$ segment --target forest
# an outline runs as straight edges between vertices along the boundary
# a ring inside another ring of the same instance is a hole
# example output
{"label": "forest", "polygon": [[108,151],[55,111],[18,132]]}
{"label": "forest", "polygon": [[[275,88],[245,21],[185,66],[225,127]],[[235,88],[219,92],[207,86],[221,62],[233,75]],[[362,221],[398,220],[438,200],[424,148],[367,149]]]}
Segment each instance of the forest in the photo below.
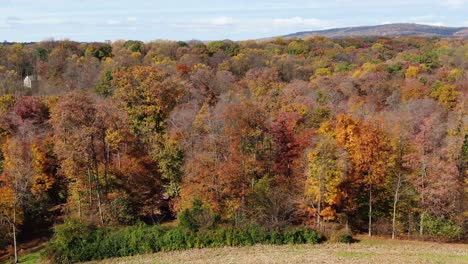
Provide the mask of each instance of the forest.
{"label": "forest", "polygon": [[[290,227],[306,226],[325,233],[329,230],[350,230],[354,233],[445,241],[466,241],[468,237],[468,140],[467,132],[468,41],[462,38],[395,37],[330,39],[323,37],[313,37],[305,40],[280,38],[260,41],[161,41],[143,42],[134,40],[99,43],[48,40],[36,43],[0,45],[0,248],[7,249],[33,238],[52,234],[54,226],[73,221],[100,228],[123,228],[136,225],[154,225],[179,222],[198,230],[215,226],[236,227],[255,225],[274,230]],[[26,75],[34,80],[32,87],[23,87]]]}

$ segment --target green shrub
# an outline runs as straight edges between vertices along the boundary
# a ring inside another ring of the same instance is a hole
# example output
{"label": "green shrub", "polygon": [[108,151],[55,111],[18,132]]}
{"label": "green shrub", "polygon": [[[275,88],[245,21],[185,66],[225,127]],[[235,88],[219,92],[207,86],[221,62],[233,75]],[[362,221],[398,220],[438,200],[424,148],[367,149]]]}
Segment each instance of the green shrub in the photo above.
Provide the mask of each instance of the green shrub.
{"label": "green shrub", "polygon": [[426,233],[429,237],[449,241],[458,239],[461,235],[462,231],[461,227],[454,224],[450,221],[427,216],[423,220],[423,227]]}
{"label": "green shrub", "polygon": [[339,73],[348,72],[354,69],[355,68],[354,65],[351,64],[347,62],[343,62],[339,63],[336,67],[336,71]]}
{"label": "green shrub", "polygon": [[250,225],[247,230],[249,234],[251,242],[254,244],[258,243],[262,243],[266,241],[267,236],[267,232],[266,231],[263,227],[256,225]]}
{"label": "green shrub", "polygon": [[240,229],[232,227],[228,231],[229,236],[228,240],[229,242],[229,246],[242,246],[249,245],[253,244],[251,242],[250,235],[244,229]]}
{"label": "green shrub", "polygon": [[314,244],[321,242],[322,239],[320,234],[314,230],[300,227],[301,228],[290,229],[285,231],[283,241],[284,243],[293,244],[309,243]]}
{"label": "green shrub", "polygon": [[342,243],[348,243],[348,244],[353,242],[353,237],[351,233],[344,233],[346,234],[342,234],[339,238],[339,242]]}
{"label": "green shrub", "polygon": [[54,239],[50,243],[47,251],[49,256],[58,263],[66,263],[82,261],[93,258],[92,250],[92,246],[94,239],[95,231],[91,226],[83,224],[77,220],[73,219],[70,219],[63,224],[55,227]]}
{"label": "green shrub", "polygon": [[403,66],[401,62],[397,62],[397,63],[389,65],[387,64],[385,65],[388,72],[392,74],[394,74],[401,73],[401,72],[403,68]]}
{"label": "green shrub", "polygon": [[304,227],[288,228],[281,230],[268,230],[260,226],[252,225],[245,227],[221,226],[215,229],[201,229],[195,232],[185,227],[179,227],[171,228],[159,226],[149,226],[142,224],[120,228],[96,228],[92,226],[83,224],[76,220],[71,220],[56,227],[54,236],[47,249],[47,255],[56,263],[70,263],[115,257],[119,257],[163,251],[181,250],[195,248],[233,246],[246,246],[258,243],[271,244],[319,243],[322,237],[315,231]]}
{"label": "green shrub", "polygon": [[165,251],[186,249],[187,242],[186,239],[187,234],[184,233],[182,229],[178,228],[175,228],[170,230],[162,237],[163,245],[162,249]]}
{"label": "green shrub", "polygon": [[192,208],[186,209],[181,212],[178,216],[179,222],[179,226],[195,232],[202,228],[213,228],[218,223],[220,219],[219,215],[215,214],[208,205],[202,203],[200,200],[197,199],[193,201]]}
{"label": "green shrub", "polygon": [[303,239],[303,234],[302,230],[298,229],[294,229],[290,230],[287,230],[284,235],[283,242],[289,244],[303,243],[306,241],[304,240]]}
{"label": "green shrub", "polygon": [[281,232],[274,230],[272,230],[268,232],[267,240],[268,244],[272,244],[277,245],[283,244],[283,236]]}
{"label": "green shrub", "polygon": [[111,219],[115,219],[117,224],[129,225],[134,224],[136,220],[136,219],[135,215],[137,214],[133,211],[128,197],[124,195],[120,195],[115,199],[111,201],[110,205]]}
{"label": "green shrub", "polygon": [[304,238],[306,243],[311,244],[315,244],[319,243],[323,241],[323,237],[316,231],[311,229],[306,229],[306,230],[304,233]]}

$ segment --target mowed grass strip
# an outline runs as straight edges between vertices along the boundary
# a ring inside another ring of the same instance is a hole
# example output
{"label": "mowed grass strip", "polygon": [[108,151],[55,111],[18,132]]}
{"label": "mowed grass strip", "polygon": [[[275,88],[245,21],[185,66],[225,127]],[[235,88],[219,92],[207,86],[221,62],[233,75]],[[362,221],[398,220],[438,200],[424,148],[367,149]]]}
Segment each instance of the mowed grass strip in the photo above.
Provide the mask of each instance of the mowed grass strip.
{"label": "mowed grass strip", "polygon": [[329,243],[314,245],[283,245],[279,246],[269,245],[258,245],[247,247],[235,247],[196,249],[182,251],[166,252],[122,258],[110,259],[98,262],[88,262],[95,264],[119,263],[124,264],[142,263],[163,264],[191,263],[196,264],[235,264],[239,263],[254,264],[268,263],[269,264],[298,263],[396,263],[400,264],[407,263],[468,263],[468,244],[451,244],[411,241],[370,238],[360,237],[361,242],[352,244],[333,244]]}

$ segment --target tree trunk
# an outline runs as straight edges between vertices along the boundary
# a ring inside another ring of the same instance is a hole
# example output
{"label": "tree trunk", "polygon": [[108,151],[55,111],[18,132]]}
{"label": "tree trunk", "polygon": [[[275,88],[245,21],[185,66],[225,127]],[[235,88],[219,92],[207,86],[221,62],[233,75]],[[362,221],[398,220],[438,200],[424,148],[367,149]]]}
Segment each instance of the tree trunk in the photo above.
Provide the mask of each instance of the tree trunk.
{"label": "tree trunk", "polygon": [[[91,145],[92,157],[94,168],[94,179],[96,183],[96,192],[98,205],[98,209],[100,221],[101,226],[104,226],[103,215],[102,208],[101,191],[101,187],[99,173],[99,162],[98,162],[96,150],[94,144],[94,138],[95,137],[91,136]],[[105,189],[104,187],[104,191],[106,191]]]}
{"label": "tree trunk", "polygon": [[92,179],[92,175],[90,170],[88,166],[88,191],[89,209],[89,221],[92,221],[93,219],[93,214],[91,209],[93,205],[92,198],[92,188],[93,184]]}
{"label": "tree trunk", "polygon": [[[98,169],[96,164],[96,173],[94,176],[94,180],[96,183],[96,195],[98,208],[99,218],[101,226],[104,226],[103,217],[102,207],[101,194],[101,190],[99,180]],[[90,180],[91,182],[91,173],[89,168],[88,167],[88,172]],[[91,193],[90,195],[90,202],[91,203],[92,199],[91,198]],[[90,211],[90,216],[92,213],[90,209]],[[93,206],[90,203],[90,206],[90,207]]]}
{"label": "tree trunk", "polygon": [[[422,165],[422,172],[421,176],[422,180],[421,183],[421,187],[423,195],[421,195],[422,213],[421,211],[420,222],[420,230],[419,230],[421,237],[423,234],[424,230],[423,226],[424,220],[424,216],[425,194],[425,181],[427,174],[427,165],[425,160],[423,158]],[[423,154],[426,154],[426,151],[424,150]]]}
{"label": "tree trunk", "polygon": [[99,188],[98,187],[97,192],[98,208],[100,220],[101,226],[104,226],[103,217],[102,208],[100,192]]}
{"label": "tree trunk", "polygon": [[407,234],[408,240],[411,236],[411,232],[413,229],[413,215],[410,213],[408,216],[408,221]]}
{"label": "tree trunk", "polygon": [[368,232],[368,236],[372,236],[372,186],[370,186],[369,191],[369,215]]}
{"label": "tree trunk", "polygon": [[319,178],[319,196],[317,212],[317,227],[320,228],[320,222],[321,220],[320,215],[322,208],[321,210],[322,194],[322,180],[320,175]]}
{"label": "tree trunk", "polygon": [[110,160],[110,147],[107,143],[104,136],[103,136],[102,141],[104,145],[105,152],[104,167],[104,184],[105,182],[104,191],[106,193],[108,193],[108,189],[109,185],[108,180],[108,171]]}
{"label": "tree trunk", "polygon": [[18,263],[18,252],[17,247],[16,230],[16,205],[15,203],[13,210],[13,216],[12,229],[13,235],[14,253],[14,262],[15,264]]}
{"label": "tree trunk", "polygon": [[81,200],[81,196],[82,195],[78,194],[78,211],[80,222],[82,219],[82,209]]}
{"label": "tree trunk", "polygon": [[396,227],[396,219],[397,205],[399,198],[399,192],[401,185],[401,175],[402,174],[398,173],[398,180],[394,196],[393,210],[392,229],[392,239],[396,238],[395,237]]}
{"label": "tree trunk", "polygon": [[121,168],[121,157],[120,150],[118,150],[117,153],[118,167],[119,171]]}
{"label": "tree trunk", "polygon": [[420,216],[420,229],[419,231],[421,236],[423,235],[424,229],[423,225],[424,223],[424,212],[422,212]]}

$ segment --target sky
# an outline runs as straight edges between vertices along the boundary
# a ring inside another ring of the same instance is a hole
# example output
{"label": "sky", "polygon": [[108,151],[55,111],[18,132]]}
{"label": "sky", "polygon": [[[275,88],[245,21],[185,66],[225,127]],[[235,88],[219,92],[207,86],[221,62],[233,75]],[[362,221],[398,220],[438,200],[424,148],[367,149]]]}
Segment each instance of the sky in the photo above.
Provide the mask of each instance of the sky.
{"label": "sky", "polygon": [[158,39],[181,40],[218,40],[222,39],[241,40],[278,36],[301,31],[316,30],[341,27],[384,24],[391,23],[414,23],[445,26],[468,26],[468,0],[327,0],[323,1],[309,0],[233,0],[229,1],[187,0],[9,0],[0,0],[0,42],[4,40],[21,42],[38,41],[49,39],[69,39],[79,41],[99,41],[123,39],[134,39],[149,41]]}

